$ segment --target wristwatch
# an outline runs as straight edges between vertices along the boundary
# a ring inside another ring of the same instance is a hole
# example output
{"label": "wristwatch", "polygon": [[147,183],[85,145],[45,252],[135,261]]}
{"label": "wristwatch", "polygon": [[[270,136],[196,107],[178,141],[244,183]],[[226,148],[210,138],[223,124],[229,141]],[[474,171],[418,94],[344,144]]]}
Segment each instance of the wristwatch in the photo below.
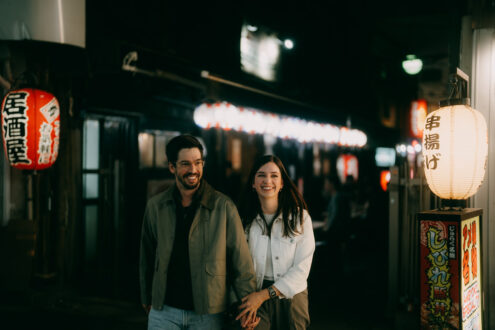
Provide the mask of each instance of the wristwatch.
{"label": "wristwatch", "polygon": [[276,292],[273,288],[274,287],[271,286],[267,287],[269,293],[270,299],[273,299],[277,297],[277,293]]}

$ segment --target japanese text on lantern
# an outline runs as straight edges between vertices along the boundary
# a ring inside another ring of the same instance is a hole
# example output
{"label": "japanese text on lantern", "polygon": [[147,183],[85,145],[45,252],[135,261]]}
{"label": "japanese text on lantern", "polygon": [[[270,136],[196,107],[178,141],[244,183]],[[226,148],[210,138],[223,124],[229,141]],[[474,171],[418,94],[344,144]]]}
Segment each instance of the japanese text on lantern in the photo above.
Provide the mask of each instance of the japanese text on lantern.
{"label": "japanese text on lantern", "polygon": [[441,230],[431,225],[426,234],[427,236],[427,245],[430,252],[427,257],[431,263],[431,267],[427,269],[427,276],[430,289],[428,308],[434,318],[443,323],[450,314],[452,302],[450,296],[450,289],[451,285],[450,278],[451,277],[449,263],[449,246],[447,240],[441,238]]}
{"label": "japanese text on lantern", "polygon": [[[427,118],[425,125],[424,146],[425,150],[440,150],[440,137],[438,133],[431,132],[435,129],[440,127],[440,116],[432,116]],[[425,156],[425,165],[427,169],[435,170],[438,166],[437,164],[440,159],[441,153],[431,153]]]}
{"label": "japanese text on lantern", "polygon": [[[38,162],[41,164],[47,164],[54,161],[58,154],[59,139],[60,129],[60,124],[59,120],[55,120],[59,113],[55,97],[50,102],[41,108],[40,111],[48,123],[44,122],[40,127],[40,138],[38,148],[39,158]],[[51,138],[52,130],[54,130],[55,136],[54,140],[53,153],[51,147],[52,142]],[[53,122],[54,126],[51,126]]]}
{"label": "japanese text on lantern", "polygon": [[31,161],[28,157],[27,132],[27,126],[28,118],[25,113],[28,109],[26,100],[27,102],[28,93],[24,92],[9,93],[4,102],[3,112],[2,116],[3,122],[4,139],[9,160],[13,164],[31,164]]}

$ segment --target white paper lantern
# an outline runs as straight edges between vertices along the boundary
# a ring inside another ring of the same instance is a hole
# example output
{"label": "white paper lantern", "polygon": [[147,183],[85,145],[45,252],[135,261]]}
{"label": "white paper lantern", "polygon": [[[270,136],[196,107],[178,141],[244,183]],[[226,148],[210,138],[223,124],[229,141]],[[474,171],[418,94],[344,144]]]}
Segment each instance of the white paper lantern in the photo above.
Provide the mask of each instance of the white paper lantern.
{"label": "white paper lantern", "polygon": [[442,199],[464,200],[475,194],[482,182],[484,177],[487,158],[488,146],[487,126],[483,115],[478,111],[466,105],[449,105],[441,108],[429,114],[426,118],[423,139],[424,170],[428,185],[433,192]]}

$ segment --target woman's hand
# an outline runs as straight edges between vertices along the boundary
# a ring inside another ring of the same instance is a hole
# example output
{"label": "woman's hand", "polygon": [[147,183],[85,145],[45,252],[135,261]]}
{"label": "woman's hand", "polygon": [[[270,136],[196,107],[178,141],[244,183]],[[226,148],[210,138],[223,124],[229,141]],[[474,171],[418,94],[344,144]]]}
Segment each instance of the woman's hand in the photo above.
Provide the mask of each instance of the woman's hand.
{"label": "woman's hand", "polygon": [[243,321],[241,321],[241,326],[244,327],[252,320],[256,320],[256,312],[259,307],[263,304],[263,302],[269,299],[268,289],[264,289],[257,292],[252,293],[241,299],[242,303],[239,307],[240,310],[242,310],[236,318],[236,320],[243,318]]}
{"label": "woman's hand", "polygon": [[255,315],[254,316],[254,320],[252,319],[250,320],[247,316],[247,314],[245,314],[240,320],[241,325],[245,323],[244,327],[241,328],[244,330],[254,330],[260,322],[260,317]]}

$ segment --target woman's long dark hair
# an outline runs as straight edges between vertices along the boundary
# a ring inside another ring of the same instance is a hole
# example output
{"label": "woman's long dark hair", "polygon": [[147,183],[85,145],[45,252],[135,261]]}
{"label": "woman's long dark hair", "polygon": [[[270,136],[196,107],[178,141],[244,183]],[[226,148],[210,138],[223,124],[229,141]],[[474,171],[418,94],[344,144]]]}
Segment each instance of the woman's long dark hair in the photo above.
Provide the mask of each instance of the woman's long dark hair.
{"label": "woman's long dark hair", "polygon": [[[288,175],[286,170],[280,159],[276,156],[272,155],[265,155],[256,160],[249,175],[246,186],[245,197],[242,202],[240,210],[242,222],[245,228],[249,227],[258,214],[263,217],[260,201],[257,193],[252,187],[257,171],[265,164],[272,162],[276,164],[280,171],[283,184],[283,188],[279,193],[277,215],[282,214],[283,224],[283,236],[287,237],[295,235],[302,232],[302,225],[304,220],[302,211],[307,210],[307,206],[302,196],[293,182]],[[297,219],[300,219],[301,228],[301,232],[297,230]]]}

